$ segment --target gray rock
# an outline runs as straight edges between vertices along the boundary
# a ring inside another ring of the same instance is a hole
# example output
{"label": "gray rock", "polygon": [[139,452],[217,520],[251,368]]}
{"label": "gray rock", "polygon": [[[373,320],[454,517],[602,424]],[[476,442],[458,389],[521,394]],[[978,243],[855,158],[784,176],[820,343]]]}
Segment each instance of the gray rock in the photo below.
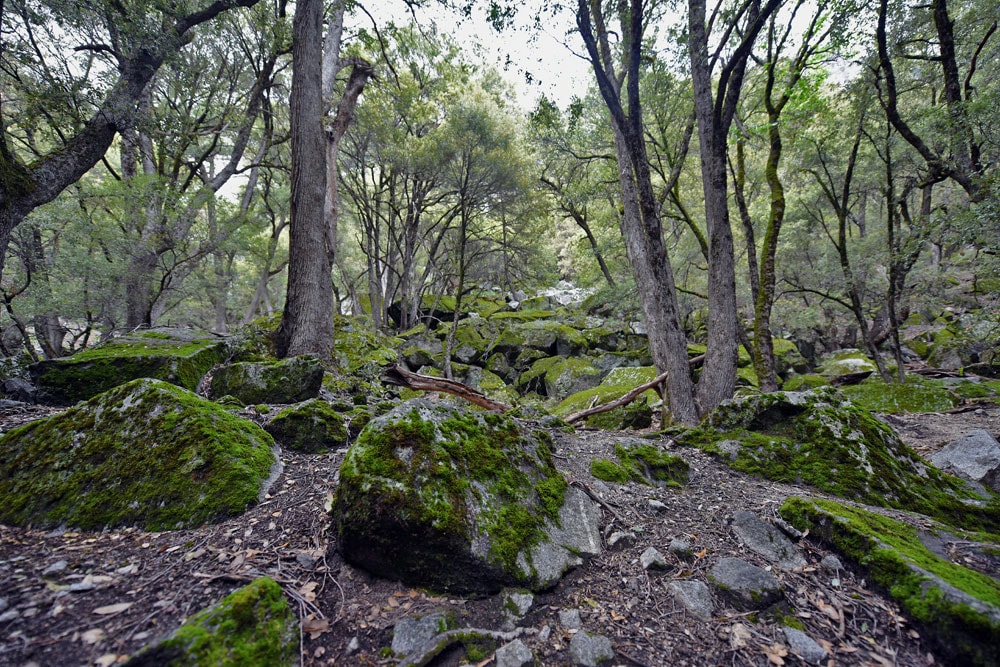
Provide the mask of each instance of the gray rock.
{"label": "gray rock", "polygon": [[421,648],[426,643],[447,629],[447,620],[444,613],[433,613],[426,616],[405,618],[398,622],[394,628],[391,646],[393,653],[400,656],[406,656]]}
{"label": "gray rock", "polygon": [[360,648],[360,642],[358,636],[353,636],[349,642],[346,648],[346,655],[352,655],[357,652]]}
{"label": "gray rock", "polygon": [[500,598],[504,629],[508,631],[512,630],[516,625],[527,613],[531,608],[534,602],[534,595],[529,592],[509,589],[506,589],[501,592]]}
{"label": "gray rock", "polygon": [[582,621],[579,609],[568,609],[559,611],[559,622],[562,627],[569,630],[579,630],[582,626]]}
{"label": "gray rock", "polygon": [[616,547],[622,547],[627,546],[635,541],[635,533],[624,531],[615,531],[608,539],[608,546],[615,548]]}
{"label": "gray rock", "polygon": [[527,667],[534,664],[534,657],[530,649],[519,639],[516,639],[511,642],[502,646],[496,650],[495,657],[495,663],[496,667]]}
{"label": "gray rock", "polygon": [[61,573],[67,569],[68,565],[67,561],[61,560],[50,565],[42,572],[42,576],[49,576]]}
{"label": "gray rock", "polygon": [[656,512],[663,512],[667,510],[668,506],[662,502],[651,498],[648,502],[649,507]]}
{"label": "gray rock", "polygon": [[4,612],[9,606],[9,604],[5,598],[0,597],[0,613]]}
{"label": "gray rock", "polygon": [[792,653],[794,653],[807,663],[814,664],[820,664],[827,656],[827,651],[823,648],[810,637],[800,630],[788,627],[782,627],[783,631]]}
{"label": "gray rock", "polygon": [[1000,444],[988,431],[977,429],[969,432],[957,440],[949,444],[930,457],[935,466],[945,471],[969,480],[983,484],[996,492],[1000,492]]}
{"label": "gray rock", "polygon": [[19,612],[15,609],[10,609],[0,614],[0,623],[5,623],[14,620],[20,616]]}
{"label": "gray rock", "polygon": [[[592,556],[601,554],[600,514],[598,506],[582,491],[574,487],[567,487],[565,494],[564,504],[560,510],[560,525],[547,524],[544,530],[548,539],[535,547],[531,553],[530,566],[534,568],[534,587],[540,590],[550,587],[557,582],[565,572],[583,563],[581,556]],[[528,562],[522,554],[517,562],[524,568],[528,569]]]}
{"label": "gray rock", "polygon": [[843,565],[839,558],[833,554],[829,554],[824,556],[820,563],[821,568],[826,571],[832,573],[836,573],[843,570]]}
{"label": "gray rock", "polygon": [[684,560],[689,560],[692,556],[692,546],[690,540],[686,538],[677,537],[672,539],[668,547],[669,551],[678,557]]}
{"label": "gray rock", "polygon": [[313,357],[301,356],[287,359],[274,363],[241,362],[222,367],[214,372],[211,384],[211,392],[213,396],[231,395],[247,405],[266,403],[290,404],[304,401],[317,397],[321,386],[324,369],[320,362]]}
{"label": "gray rock", "polygon": [[733,531],[748,548],[785,570],[793,570],[806,566],[806,561],[803,555],[787,536],[771,524],[761,519],[751,512],[745,511],[739,511],[734,514]]}
{"label": "gray rock", "polygon": [[552,630],[551,626],[546,624],[539,630],[538,638],[540,642],[547,642],[551,636]]}
{"label": "gray rock", "polygon": [[570,656],[574,664],[586,667],[599,667],[602,663],[614,659],[615,653],[611,640],[604,636],[591,634],[585,630],[581,630],[574,635],[570,643]]}
{"label": "gray rock", "polygon": [[781,585],[773,575],[761,568],[736,558],[720,558],[708,573],[709,581],[722,597],[739,609],[746,610],[758,610],[767,608],[780,601],[783,596]]}
{"label": "gray rock", "polygon": [[668,564],[662,553],[658,551],[655,547],[649,547],[640,555],[640,562],[643,568],[647,570],[652,569],[668,569]]}
{"label": "gray rock", "polygon": [[692,579],[670,582],[667,587],[677,602],[683,606],[689,613],[703,621],[708,621],[712,619],[713,603],[709,587],[702,581]]}

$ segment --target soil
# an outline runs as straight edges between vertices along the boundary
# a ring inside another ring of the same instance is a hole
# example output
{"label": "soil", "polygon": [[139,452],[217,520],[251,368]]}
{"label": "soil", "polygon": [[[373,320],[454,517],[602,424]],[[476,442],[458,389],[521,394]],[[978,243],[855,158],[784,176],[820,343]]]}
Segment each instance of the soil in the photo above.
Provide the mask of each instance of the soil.
{"label": "soil", "polygon": [[[133,528],[96,533],[0,527],[0,613],[15,611],[17,616],[0,624],[0,665],[112,665],[175,629],[187,617],[262,574],[278,580],[302,625],[301,661],[303,665],[394,665],[398,661],[386,656],[394,625],[403,618],[445,610],[462,626],[498,630],[502,624],[499,597],[463,600],[373,577],[338,558],[327,510],[344,450],[319,456],[283,452],[284,470],[266,500],[240,517],[195,530],[149,533]],[[769,565],[742,545],[728,525],[735,511],[749,510],[768,520],[778,520],[777,509],[790,495],[821,495],[810,489],[773,483],[735,472],[701,452],[659,441],[690,464],[691,482],[680,490],[603,483],[588,474],[592,458],[613,458],[614,445],[629,432],[581,431],[574,436],[553,430],[558,464],[570,481],[584,486],[603,502],[603,535],[631,527],[640,537],[621,548],[609,548],[563,578],[553,589],[539,594],[521,625],[522,638],[542,665],[570,665],[568,646],[575,630],[560,625],[559,611],[579,609],[584,630],[611,638],[619,665],[758,665],[805,664],[789,650],[778,615],[740,612],[717,599],[713,618],[706,623],[683,611],[666,590],[669,581],[704,577],[719,557],[735,556],[762,566]],[[772,569],[784,586],[787,603],[783,620],[793,617],[830,654],[824,664],[924,666],[947,661],[887,595],[874,589],[859,570],[827,571],[818,564],[829,552],[806,536],[799,544],[810,563],[798,573]],[[923,455],[977,427],[1000,437],[1000,407],[986,405],[963,413],[892,416],[887,419]],[[2,430],[52,412],[44,408],[15,408],[0,413]],[[644,571],[638,557],[651,545],[667,556],[667,570]],[[676,557],[666,548],[674,537],[686,537],[695,545],[690,563]],[[435,665],[459,665],[465,653],[459,644],[436,658]],[[489,647],[473,664],[493,663]],[[649,500],[659,500],[668,507],[659,513]],[[252,408],[244,416],[259,418]]]}

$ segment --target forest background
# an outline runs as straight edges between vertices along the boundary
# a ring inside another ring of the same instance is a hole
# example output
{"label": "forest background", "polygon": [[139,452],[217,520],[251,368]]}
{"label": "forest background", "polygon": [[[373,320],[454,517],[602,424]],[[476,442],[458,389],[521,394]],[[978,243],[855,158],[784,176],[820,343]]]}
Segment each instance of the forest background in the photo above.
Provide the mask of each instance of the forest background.
{"label": "forest background", "polygon": [[[520,99],[506,76],[414,2],[395,22],[373,16],[362,3],[225,1],[3,0],[0,28],[0,210],[2,353],[24,359],[61,357],[137,326],[196,325],[222,333],[285,308],[285,335],[315,326],[288,313],[367,313],[377,327],[402,331],[413,327],[430,299],[513,298],[565,280],[590,289],[621,321],[645,320],[655,364],[670,373],[667,392],[676,418],[690,423],[734,391],[737,341],[752,352],[761,389],[776,389],[771,337],[792,338],[806,354],[853,346],[864,348],[886,380],[903,379],[899,325],[932,321],[947,311],[993,313],[1000,288],[1000,127],[1000,41],[996,0],[901,2],[719,0],[552,3],[539,7],[476,2],[446,8],[457,22],[474,15],[490,22],[500,40],[521,40],[550,25],[572,25],[562,40],[589,65],[590,83],[567,102]],[[296,308],[296,271],[313,261],[308,285],[329,284],[329,298],[308,294]],[[686,342],[708,343],[698,384],[688,372]],[[529,82],[560,73],[532,71],[533,62],[508,61],[508,69]],[[290,339],[291,352],[322,351]]]}

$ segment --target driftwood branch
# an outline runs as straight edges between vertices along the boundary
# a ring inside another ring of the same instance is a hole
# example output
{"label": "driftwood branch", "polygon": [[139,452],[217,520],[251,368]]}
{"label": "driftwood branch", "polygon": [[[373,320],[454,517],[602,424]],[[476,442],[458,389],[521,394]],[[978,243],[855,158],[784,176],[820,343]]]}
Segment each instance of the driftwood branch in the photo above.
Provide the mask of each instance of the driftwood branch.
{"label": "driftwood branch", "polygon": [[423,667],[453,643],[460,641],[470,641],[487,639],[499,642],[511,642],[526,632],[525,628],[519,628],[511,632],[505,632],[474,628],[463,628],[447,631],[439,634],[427,642],[419,649],[405,658],[397,667]]}
{"label": "driftwood branch", "polygon": [[458,396],[474,404],[491,411],[504,412],[509,411],[512,407],[489,398],[480,392],[462,383],[452,380],[419,374],[408,370],[397,364],[387,369],[382,376],[383,383],[421,391],[443,392]]}
{"label": "driftwood branch", "polygon": [[[600,414],[631,403],[646,391],[652,389],[662,396],[662,392],[659,388],[668,377],[668,373],[664,372],[649,382],[633,389],[621,397],[613,401],[586,409],[570,415],[564,420],[568,423],[572,424],[595,414]],[[689,360],[689,367],[695,368],[703,363],[705,355],[699,355]]]}

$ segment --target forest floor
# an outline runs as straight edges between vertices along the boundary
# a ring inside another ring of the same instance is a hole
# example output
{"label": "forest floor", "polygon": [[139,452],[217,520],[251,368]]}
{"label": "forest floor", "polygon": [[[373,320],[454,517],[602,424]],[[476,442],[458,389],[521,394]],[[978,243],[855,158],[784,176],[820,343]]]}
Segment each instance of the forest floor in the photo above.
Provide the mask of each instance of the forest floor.
{"label": "forest floor", "polygon": [[[266,500],[240,517],[200,529],[155,533],[126,529],[91,533],[68,530],[49,531],[0,526],[0,619],[0,665],[112,665],[176,628],[188,616],[262,574],[279,581],[302,624],[302,665],[394,665],[396,660],[384,657],[396,623],[403,618],[445,610],[461,625],[496,630],[502,625],[499,598],[466,599],[444,596],[373,577],[338,558],[327,510],[343,451],[323,455],[283,454],[285,468]],[[588,473],[592,458],[614,458],[614,445],[629,432],[581,431],[572,436],[554,430],[556,463],[570,481],[582,483],[604,501],[602,528],[606,537],[616,530],[633,528],[640,537],[623,548],[609,548],[563,578],[552,590],[539,594],[521,625],[527,630],[521,637],[542,665],[570,665],[568,646],[574,630],[560,625],[559,611],[579,609],[583,629],[611,638],[619,665],[775,665],[804,663],[790,652],[776,618],[736,611],[717,600],[713,618],[706,623],[687,613],[674,602],[665,586],[674,579],[705,578],[706,570],[720,557],[733,556],[767,566],[735,537],[729,525],[734,512],[745,509],[771,520],[787,496],[820,495],[806,488],[774,483],[737,473],[697,450],[664,444],[690,463],[691,482],[681,490],[601,483]],[[810,564],[799,572],[772,571],[785,585],[788,611],[829,654],[828,664],[922,666],[947,662],[888,597],[868,584],[863,574],[852,569],[830,574],[818,565],[827,551],[808,537],[799,542]],[[887,419],[924,456],[970,430],[981,427],[1000,438],[1000,407],[987,405],[976,411],[895,416]],[[1,430],[50,413],[43,408],[19,408],[0,415]],[[648,546],[656,546],[670,561],[667,570],[645,571],[638,559]],[[673,538],[687,536],[697,555],[690,563],[675,559],[666,547]],[[440,655],[435,665],[459,665],[461,648]],[[668,508],[658,513],[648,501],[660,499]],[[493,663],[488,650],[476,665]],[[959,543],[952,550],[961,558]]]}

